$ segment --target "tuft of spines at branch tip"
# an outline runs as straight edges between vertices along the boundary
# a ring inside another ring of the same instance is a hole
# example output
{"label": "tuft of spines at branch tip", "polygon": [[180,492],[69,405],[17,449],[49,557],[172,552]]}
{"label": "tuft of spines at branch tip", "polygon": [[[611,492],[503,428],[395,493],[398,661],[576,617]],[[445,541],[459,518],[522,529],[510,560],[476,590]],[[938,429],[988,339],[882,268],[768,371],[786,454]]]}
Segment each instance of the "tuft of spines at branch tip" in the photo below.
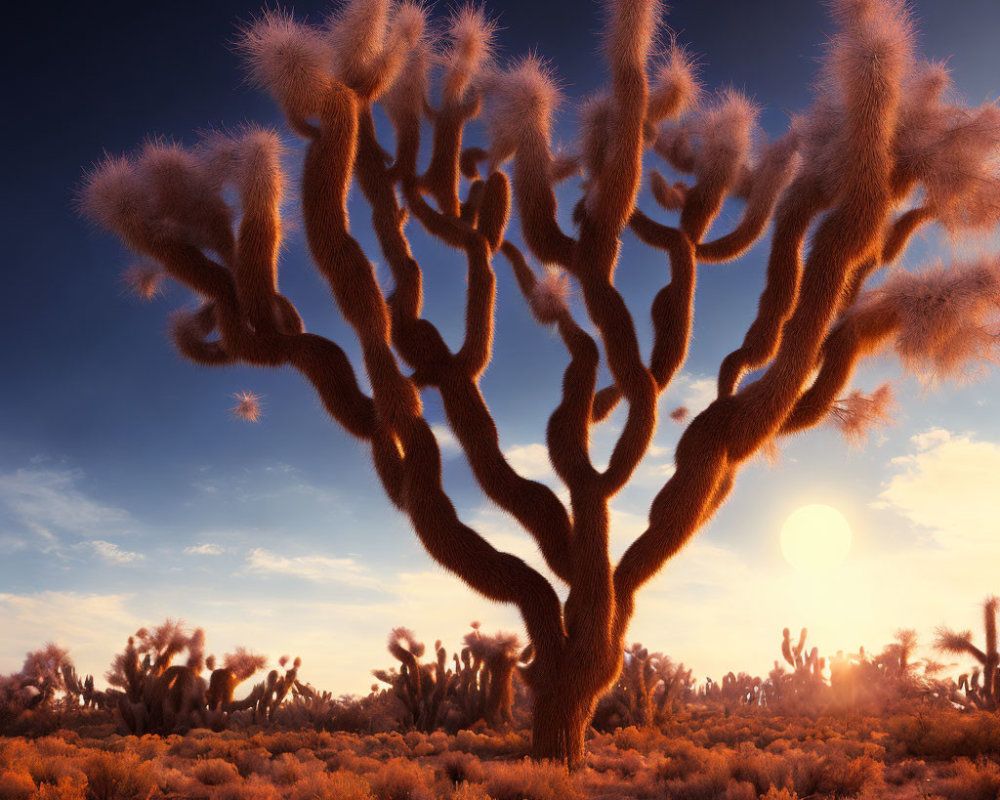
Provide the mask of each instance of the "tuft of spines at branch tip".
{"label": "tuft of spines at branch tip", "polygon": [[830,9],[839,29],[828,44],[813,106],[806,114],[794,120],[793,127],[802,138],[803,168],[817,178],[828,197],[837,197],[846,187],[847,176],[866,169],[877,171],[887,168],[880,160],[888,158],[902,113],[905,83],[913,72],[914,27],[904,0],[834,0]]}
{"label": "tuft of spines at branch tip", "polygon": [[203,154],[172,142],[153,139],[146,143],[139,155],[137,163],[137,176],[148,198],[148,216],[146,221],[150,231],[181,239],[202,248],[207,248],[222,253],[226,248],[226,239],[232,220],[232,211],[222,196],[222,181],[216,172],[207,168]]}
{"label": "tuft of spines at branch tip", "polygon": [[260,396],[251,391],[241,391],[232,395],[237,402],[231,409],[232,416],[237,419],[252,423],[259,422],[262,417],[262,402]]}
{"label": "tuft of spines at branch tip", "polygon": [[966,654],[971,647],[973,635],[971,630],[956,632],[944,627],[941,627],[936,630],[936,637],[934,647],[939,650],[953,654]]}
{"label": "tuft of spines at branch tip", "polygon": [[317,29],[295,20],[290,12],[268,9],[237,32],[236,48],[243,56],[252,83],[267,90],[282,106],[291,119],[302,122],[319,110],[329,83],[329,71],[332,58],[329,41]]}
{"label": "tuft of spines at branch tip", "polygon": [[286,182],[286,177],[282,167],[282,158],[286,150],[277,131],[257,126],[249,126],[234,135],[215,133],[205,136],[199,148],[205,163],[205,169],[220,184],[232,184],[243,194],[245,205],[276,206],[281,200]]}
{"label": "tuft of spines at branch tip", "polygon": [[373,100],[382,96],[400,73],[413,49],[421,46],[426,27],[426,12],[420,3],[406,2],[397,5],[389,0],[346,0],[326,21],[326,37],[330,48],[333,72],[339,79],[366,99]]}
{"label": "tuft of spines at branch tip", "polygon": [[894,348],[904,366],[925,380],[962,376],[974,362],[985,359],[994,360],[1000,335],[997,326],[1000,309],[1000,263],[995,257],[946,266],[936,266],[917,273],[898,271],[890,275],[882,286],[872,293],[877,302],[886,303],[898,316],[900,326]]}
{"label": "tuft of spines at branch tip", "polygon": [[370,71],[386,47],[391,0],[345,0],[326,21],[327,38],[330,48],[334,74],[353,88],[368,77]]}
{"label": "tuft of spines at branch tip", "polygon": [[388,647],[391,653],[395,654],[396,650],[406,651],[415,658],[422,658],[425,652],[425,645],[417,640],[412,630],[404,627],[398,627],[391,631],[388,638]]}
{"label": "tuft of spines at branch tip", "polygon": [[149,302],[162,293],[162,284],[165,276],[162,270],[154,264],[147,262],[138,262],[128,267],[122,275],[122,281],[128,292],[137,298],[145,302]]}
{"label": "tuft of spines at branch tip", "polygon": [[659,0],[604,0],[603,5],[604,16],[606,21],[603,42],[607,56],[613,68],[622,64],[637,65],[645,65],[655,41],[658,29],[663,18],[664,6]]}
{"label": "tuft of spines at branch tip", "polygon": [[867,394],[859,390],[852,391],[847,397],[837,400],[831,408],[828,416],[830,423],[838,429],[850,443],[861,446],[871,430],[883,426],[891,421],[895,402],[891,384],[887,382],[876,388],[874,392]]}
{"label": "tuft of spines at branch tip", "polygon": [[188,657],[187,666],[193,669],[196,673],[200,673],[205,667],[205,642],[206,638],[204,629],[198,627],[189,638],[187,646],[189,655]]}
{"label": "tuft of spines at branch tip", "polygon": [[987,104],[977,109],[953,109],[942,132],[928,141],[920,153],[917,172],[925,189],[928,203],[933,207],[946,227],[953,231],[967,229],[990,229],[1000,220],[1000,106]]}
{"label": "tuft of spines at branch tip", "polygon": [[544,277],[536,282],[529,299],[531,311],[537,320],[543,324],[553,324],[569,313],[569,305],[570,287],[568,275],[560,269],[548,268]]}
{"label": "tuft of spines at branch tip", "polygon": [[646,116],[647,123],[654,125],[668,118],[676,118],[696,105],[702,93],[702,87],[696,72],[697,61],[687,47],[678,45],[672,41],[663,58],[653,69]]}
{"label": "tuft of spines at branch tip", "polygon": [[223,668],[230,670],[234,673],[239,682],[245,681],[255,673],[266,666],[267,660],[266,656],[249,651],[243,647],[237,647],[235,651],[224,655]]}
{"label": "tuft of spines at branch tip", "polygon": [[106,229],[118,234],[128,245],[133,245],[136,233],[144,226],[150,215],[150,206],[148,193],[139,175],[134,160],[125,155],[107,155],[86,173],[77,200],[79,212]]}
{"label": "tuft of spines at branch tip", "polygon": [[400,42],[401,55],[400,67],[393,80],[381,99],[382,106],[397,128],[411,124],[421,116],[427,98],[429,65],[432,59],[431,46],[428,35],[428,11],[422,3],[408,1],[397,5],[393,18],[393,29]]}
{"label": "tuft of spines at branch tip", "polygon": [[446,103],[461,101],[467,89],[474,84],[477,76],[491,64],[495,53],[495,38],[498,27],[496,20],[489,17],[483,7],[470,4],[466,4],[453,11],[447,23],[446,32],[448,43],[435,59],[443,68],[443,98]]}
{"label": "tuft of spines at branch tip", "polygon": [[716,100],[699,112],[690,122],[691,144],[694,155],[694,174],[702,179],[710,178],[715,170],[732,168],[743,163],[750,152],[760,109],[746,94],[730,87],[721,93]]}
{"label": "tuft of spines at branch tip", "polygon": [[484,73],[478,84],[488,97],[487,118],[491,141],[490,154],[491,164],[496,165],[512,155],[527,142],[549,144],[552,116],[561,103],[561,95],[552,67],[535,53],[516,60],[507,70]]}
{"label": "tuft of spines at branch tip", "polygon": [[915,34],[913,20],[905,0],[835,0],[830,4],[832,15],[841,30],[831,39],[826,65],[828,88],[838,93],[849,93],[856,85],[866,85],[876,72],[881,80],[896,84],[901,83],[912,65]]}

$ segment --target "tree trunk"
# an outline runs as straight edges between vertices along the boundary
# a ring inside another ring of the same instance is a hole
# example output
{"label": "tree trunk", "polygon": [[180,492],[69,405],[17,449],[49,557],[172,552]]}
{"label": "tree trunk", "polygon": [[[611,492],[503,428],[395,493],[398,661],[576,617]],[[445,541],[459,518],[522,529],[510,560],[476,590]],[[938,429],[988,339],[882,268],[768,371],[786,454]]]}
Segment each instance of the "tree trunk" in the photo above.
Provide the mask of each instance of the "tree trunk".
{"label": "tree trunk", "polygon": [[557,684],[546,691],[535,691],[532,710],[532,758],[539,760],[548,760],[566,765],[571,771],[583,766],[585,733],[594,711],[598,698],[597,693],[590,696],[582,694],[579,687],[568,682],[563,685]]}

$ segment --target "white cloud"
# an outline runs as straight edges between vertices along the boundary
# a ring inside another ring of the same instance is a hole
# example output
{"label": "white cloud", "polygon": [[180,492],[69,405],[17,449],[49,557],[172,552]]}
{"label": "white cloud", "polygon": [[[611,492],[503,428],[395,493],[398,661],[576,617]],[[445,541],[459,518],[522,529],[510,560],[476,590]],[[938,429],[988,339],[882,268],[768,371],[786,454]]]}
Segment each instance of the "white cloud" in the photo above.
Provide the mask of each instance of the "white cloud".
{"label": "white cloud", "polygon": [[183,553],[190,555],[221,555],[224,551],[223,547],[217,544],[209,543],[202,544],[185,547]]}
{"label": "white cloud", "polygon": [[129,513],[123,509],[103,504],[88,497],[76,487],[82,476],[80,471],[63,470],[19,469],[14,472],[0,475],[0,501],[23,526],[50,548],[56,546],[64,535],[87,538],[96,534],[127,533],[133,524]]}
{"label": "white cloud", "polygon": [[462,450],[460,444],[450,429],[446,424],[441,423],[430,426],[433,434],[434,434],[443,457],[448,458],[461,454]]}
{"label": "white cloud", "polygon": [[246,568],[248,572],[260,574],[285,575],[304,579],[309,581],[327,583],[339,583],[362,588],[381,588],[380,582],[370,576],[366,567],[349,558],[333,558],[325,556],[309,556],[287,557],[279,555],[263,548],[255,548],[248,553],[246,560]]}
{"label": "white cloud", "polygon": [[300,469],[282,462],[277,464],[245,469],[232,474],[214,474],[211,467],[198,467],[198,478],[190,484],[201,494],[215,496],[212,501],[229,500],[249,504],[284,502],[301,503],[304,498],[321,505],[335,504],[341,499],[335,487],[320,485],[310,482]]}
{"label": "white cloud", "polygon": [[875,506],[896,511],[916,525],[929,530],[935,541],[944,548],[980,553],[986,548],[993,550],[1000,548],[1000,536],[996,523],[1000,516],[1000,494],[997,490],[997,481],[1000,474],[1000,445],[934,428],[911,438],[916,453],[894,459],[892,465],[900,471],[888,480]]}
{"label": "white cloud", "polygon": [[717,395],[717,383],[715,379],[704,377],[689,378],[682,395],[682,402],[689,412],[689,416],[695,416],[703,410],[715,400]]}
{"label": "white cloud", "polygon": [[121,565],[134,563],[138,561],[144,560],[145,556],[139,553],[124,550],[115,544],[102,539],[81,543],[91,549],[101,558],[107,562]]}
{"label": "white cloud", "polygon": [[547,446],[537,443],[525,445],[517,445],[507,449],[504,454],[513,469],[524,477],[534,480],[559,482],[549,462]]}

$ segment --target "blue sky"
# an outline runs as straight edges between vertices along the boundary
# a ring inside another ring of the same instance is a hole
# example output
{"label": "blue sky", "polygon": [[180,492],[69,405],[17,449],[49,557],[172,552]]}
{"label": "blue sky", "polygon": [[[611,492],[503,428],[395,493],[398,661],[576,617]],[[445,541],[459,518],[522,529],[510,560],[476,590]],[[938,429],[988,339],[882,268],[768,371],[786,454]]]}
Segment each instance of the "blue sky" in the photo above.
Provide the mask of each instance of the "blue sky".
{"label": "blue sky", "polygon": [[[489,628],[519,629],[516,613],[480,600],[426,557],[405,521],[383,497],[365,450],[327,420],[311,390],[291,371],[205,370],[181,361],[164,336],[168,312],[191,301],[175,287],[147,306],[126,296],[119,276],[131,259],[115,241],[74,216],[71,200],[83,170],[103,153],[132,149],[149,133],[192,142],[195,130],[254,121],[282,128],[271,99],[243,84],[238,59],[229,47],[237,22],[257,12],[256,4],[176,2],[18,11],[5,61],[7,108],[17,110],[3,132],[9,162],[2,197],[8,252],[0,344],[4,376],[0,431],[0,673],[18,669],[25,652],[52,638],[70,649],[81,670],[101,675],[130,632],[170,616],[207,629],[209,649],[220,654],[242,644],[271,655],[300,654],[307,680],[338,693],[365,691],[371,669],[391,662],[383,644],[390,628],[401,624],[453,648],[474,618]],[[928,389],[910,379],[898,384],[897,424],[872,435],[865,450],[851,449],[833,429],[815,429],[784,445],[777,464],[755,463],[743,471],[728,505],[641,596],[631,637],[717,678],[730,668],[765,673],[778,653],[782,626],[807,627],[822,653],[881,647],[898,627],[917,627],[926,643],[935,625],[978,626],[981,598],[1000,589],[997,579],[1000,441],[995,372],[959,387]],[[829,23],[819,2],[675,2],[667,21],[700,57],[705,86],[744,88],[766,108],[761,122],[771,135],[781,132],[789,111],[805,108]],[[767,247],[759,246],[739,263],[701,267],[692,352],[684,373],[664,397],[656,444],[630,487],[613,502],[617,550],[642,529],[648,502],[665,480],[680,429],[665,412],[707,403],[720,359],[739,343],[755,309]],[[541,445],[565,359],[559,340],[533,322],[500,259],[496,356],[482,383],[510,458],[528,474],[553,481]],[[556,137],[573,141],[573,103],[603,82],[594,2],[508,2],[489,4],[500,20],[504,57],[536,49],[555,64],[568,100]],[[948,59],[957,86],[974,105],[1000,91],[1000,6],[990,0],[914,2],[925,56]],[[849,518],[855,544],[845,565],[821,579],[795,571],[781,556],[777,533],[790,511],[808,503],[829,503]],[[305,255],[292,204],[280,282],[311,328],[357,351]],[[462,320],[463,264],[410,226],[415,250],[426,270],[426,314],[454,339]],[[529,542],[478,493],[460,455],[441,433],[447,486],[464,520],[513,551],[534,557]],[[664,260],[627,235],[619,277],[645,341],[650,298],[664,280]],[[906,266],[986,244],[955,244],[930,231],[907,255]],[[264,418],[253,426],[230,418],[233,393],[244,389],[263,395]],[[888,357],[858,374],[857,385],[869,390],[900,371]],[[379,260],[359,202],[353,222],[362,245]],[[612,441],[614,418],[595,434],[596,450]],[[308,2],[294,8],[316,19],[327,6]],[[427,395],[428,416],[440,422],[440,402]],[[735,205],[724,212],[719,230],[740,213]]]}

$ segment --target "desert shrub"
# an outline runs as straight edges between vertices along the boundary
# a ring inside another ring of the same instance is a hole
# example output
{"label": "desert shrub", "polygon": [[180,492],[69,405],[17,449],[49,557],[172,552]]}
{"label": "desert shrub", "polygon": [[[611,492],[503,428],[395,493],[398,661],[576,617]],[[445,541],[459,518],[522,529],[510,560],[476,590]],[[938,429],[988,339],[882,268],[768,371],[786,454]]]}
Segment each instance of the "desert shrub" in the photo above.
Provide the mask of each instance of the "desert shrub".
{"label": "desert shrub", "polygon": [[404,758],[393,758],[376,772],[369,774],[366,778],[375,796],[380,800],[432,800],[434,794],[428,789],[433,780],[433,774],[430,770]]}
{"label": "desert shrub", "polygon": [[641,753],[648,753],[661,750],[668,740],[660,730],[651,727],[641,728],[631,726],[614,731],[612,735],[613,741],[619,750],[633,749]]}
{"label": "desert shrub", "polygon": [[980,756],[1000,753],[1000,719],[997,715],[983,712],[964,713],[952,712],[939,712],[934,714],[919,714],[893,717],[887,723],[888,731],[904,748],[907,754],[924,758],[939,760],[949,760],[959,757],[974,759]]}
{"label": "desert shrub", "polygon": [[274,758],[270,765],[270,774],[272,782],[280,786],[291,786],[307,774],[307,770],[299,759],[291,753],[286,752]]}
{"label": "desert shrub", "polygon": [[253,775],[245,781],[238,783],[229,783],[217,788],[213,796],[213,800],[281,800],[281,795],[275,787],[266,779],[258,775]]}
{"label": "desert shrub", "polygon": [[0,771],[0,800],[28,800],[35,792],[37,788],[33,779],[25,768],[17,770],[7,769]]}
{"label": "desert shrub", "polygon": [[152,735],[147,734],[141,737],[130,736],[124,739],[126,751],[133,752],[137,754],[142,760],[151,760],[167,754],[170,746],[167,740],[160,736]]}
{"label": "desert shrub", "polygon": [[266,775],[270,773],[270,753],[262,747],[252,747],[240,751],[235,755],[234,762],[239,774],[245,778],[251,775]]}
{"label": "desert shrub", "polygon": [[707,769],[709,760],[713,758],[717,760],[721,757],[682,739],[670,741],[668,746],[663,749],[664,759],[657,765],[656,770],[657,777],[665,781],[684,779],[693,773]]}
{"label": "desert shrub", "polygon": [[752,743],[743,743],[729,759],[729,768],[734,779],[752,784],[758,796],[765,794],[773,787],[784,787],[790,784],[790,768],[786,760],[774,754],[760,751]]}
{"label": "desert shrub", "polygon": [[620,751],[612,746],[602,751],[592,751],[588,754],[586,762],[588,766],[599,772],[612,772],[626,778],[631,778],[647,767],[646,760],[638,751],[631,749]]}
{"label": "desert shrub", "polygon": [[57,736],[49,736],[38,739],[32,743],[34,750],[42,757],[46,759],[56,757],[69,757],[79,754],[79,745],[68,742],[65,738]]}
{"label": "desert shrub", "polygon": [[922,760],[905,760],[903,761],[886,767],[884,773],[884,778],[886,782],[894,785],[901,785],[915,781],[921,781],[927,776],[928,770],[927,765]]}
{"label": "desert shrub", "polygon": [[297,782],[292,788],[287,800],[327,800],[332,797],[338,800],[372,800],[373,796],[368,782],[359,776],[343,771],[332,773],[314,772]]}
{"label": "desert shrub", "polygon": [[866,788],[875,789],[882,785],[883,765],[868,757],[850,759],[841,754],[836,753],[824,756],[801,751],[793,757],[791,773],[792,784],[797,794],[802,797],[818,794],[831,797],[846,797],[855,795]]}
{"label": "desert shrub", "polygon": [[470,730],[462,730],[455,735],[451,749],[464,751],[481,756],[490,756],[494,757],[503,756],[520,758],[526,755],[530,748],[529,738],[526,733],[510,732],[502,734],[477,733]]}
{"label": "desert shrub", "polygon": [[450,800],[494,800],[486,791],[482,785],[475,784],[464,783],[457,787],[450,797]]}
{"label": "desert shrub", "polygon": [[368,754],[377,753],[393,757],[409,757],[410,749],[400,732],[393,731],[385,734],[377,734],[372,737],[364,737],[364,752]]}
{"label": "desert shrub", "polygon": [[252,741],[265,749],[275,756],[287,753],[294,753],[303,748],[311,748],[327,743],[328,739],[320,740],[313,732],[303,731],[282,731],[269,734],[257,734],[252,737]]}
{"label": "desert shrub", "polygon": [[87,778],[86,796],[88,800],[146,800],[157,788],[154,771],[150,762],[142,762],[135,753],[94,752],[83,761],[82,768]]}
{"label": "desert shrub", "polygon": [[742,782],[734,780],[730,780],[725,792],[720,796],[720,800],[757,800],[758,794],[752,784],[747,782]]}
{"label": "desert shrub", "polygon": [[191,773],[197,780],[208,786],[217,786],[233,782],[240,781],[240,776],[236,766],[222,759],[213,758],[200,761],[192,768]]}
{"label": "desert shrub", "polygon": [[444,754],[438,763],[447,780],[456,785],[465,782],[479,783],[483,781],[485,773],[479,759],[472,755],[464,752],[449,752]]}
{"label": "desert shrub", "polygon": [[859,794],[862,790],[877,791],[883,786],[883,765],[868,756],[863,756],[852,759],[844,756],[832,755],[823,759],[823,780],[820,791],[833,797],[850,797]]}
{"label": "desert shrub", "polygon": [[185,771],[190,763],[178,760],[173,763],[165,761],[155,763],[157,784],[167,796],[181,798],[196,798],[207,799],[211,793],[211,789],[203,784]]}
{"label": "desert shrub", "polygon": [[563,767],[546,763],[538,763],[525,760],[520,762],[506,763],[498,762],[489,764],[486,779],[484,785],[489,796],[495,800],[579,800],[582,796],[572,783],[570,777]]}
{"label": "desert shrub", "polygon": [[29,773],[36,784],[55,784],[64,779],[77,779],[86,784],[86,777],[80,768],[76,759],[59,756],[47,756],[40,751],[37,755],[26,763]]}
{"label": "desert shrub", "polygon": [[[725,796],[730,783],[731,774],[724,758],[720,756],[707,760],[701,768],[687,773],[685,777],[680,777],[665,781],[666,795],[673,800],[714,800]],[[750,797],[755,797],[757,793],[753,793]]]}
{"label": "desert shrub", "polygon": [[766,752],[778,755],[782,755],[792,748],[792,742],[788,739],[782,737],[774,739],[764,746]]}
{"label": "desert shrub", "polygon": [[960,758],[955,763],[948,766],[942,777],[932,783],[932,792],[948,800],[996,800],[1000,795],[1000,766],[993,762],[981,761],[975,763],[965,758]]}
{"label": "desert shrub", "polygon": [[87,779],[81,773],[79,777],[72,777],[68,776],[60,778],[56,783],[48,782],[40,784],[37,792],[32,796],[32,800],[86,800],[85,788]]}
{"label": "desert shrub", "polygon": [[[172,735],[168,739],[167,753],[172,756],[191,760],[209,757],[213,750],[213,742],[209,740],[199,739],[187,736]],[[136,737],[127,737],[131,740]]]}
{"label": "desert shrub", "polygon": [[793,791],[789,789],[779,789],[772,787],[766,794],[761,796],[759,800],[799,800],[799,796]]}

